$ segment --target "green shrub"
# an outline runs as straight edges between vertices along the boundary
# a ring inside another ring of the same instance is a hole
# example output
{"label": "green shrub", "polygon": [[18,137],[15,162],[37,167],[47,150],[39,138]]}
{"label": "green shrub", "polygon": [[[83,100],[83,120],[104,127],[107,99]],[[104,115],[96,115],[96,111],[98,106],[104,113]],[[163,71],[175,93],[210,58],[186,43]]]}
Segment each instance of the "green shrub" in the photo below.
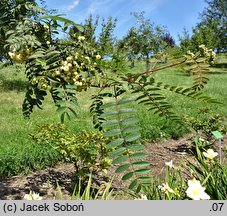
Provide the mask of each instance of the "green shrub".
{"label": "green shrub", "polygon": [[111,163],[107,157],[106,140],[103,136],[101,132],[89,132],[83,131],[79,133],[75,134],[71,133],[63,124],[48,124],[39,128],[37,134],[33,136],[37,143],[41,144],[45,146],[51,146],[60,153],[66,162],[70,162],[74,163],[76,170],[77,174],[81,177],[93,171],[98,171],[102,170],[104,171]]}

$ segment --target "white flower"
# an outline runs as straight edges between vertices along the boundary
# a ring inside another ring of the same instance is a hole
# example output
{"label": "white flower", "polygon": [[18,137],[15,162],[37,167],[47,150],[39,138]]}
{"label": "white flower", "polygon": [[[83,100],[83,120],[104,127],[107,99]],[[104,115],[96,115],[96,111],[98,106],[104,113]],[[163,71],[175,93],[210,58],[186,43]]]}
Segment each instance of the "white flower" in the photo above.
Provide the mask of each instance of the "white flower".
{"label": "white flower", "polygon": [[169,187],[168,183],[164,184],[166,183],[162,183],[162,185],[159,185],[158,188],[159,189],[165,192],[165,193],[169,193],[167,192],[171,193],[175,193],[173,189]]}
{"label": "white flower", "polygon": [[146,195],[141,194],[139,198],[135,198],[134,200],[148,200]]}
{"label": "white flower", "polygon": [[172,160],[168,162],[165,162],[165,165],[169,167],[170,169],[174,167],[173,165],[173,161]]}
{"label": "white flower", "polygon": [[210,199],[210,196],[206,193],[205,192],[205,188],[201,186],[200,181],[199,181],[194,178],[193,180],[189,180],[188,183],[188,189],[186,191],[187,196],[194,200],[205,200]]}
{"label": "white flower", "polygon": [[218,153],[213,151],[213,149],[208,149],[207,152],[203,152],[203,155],[207,158],[211,160],[213,160],[215,156],[216,157],[218,154]]}
{"label": "white flower", "polygon": [[39,193],[36,193],[32,191],[31,190],[29,194],[25,194],[24,199],[27,200],[42,200],[42,197],[39,196]]}

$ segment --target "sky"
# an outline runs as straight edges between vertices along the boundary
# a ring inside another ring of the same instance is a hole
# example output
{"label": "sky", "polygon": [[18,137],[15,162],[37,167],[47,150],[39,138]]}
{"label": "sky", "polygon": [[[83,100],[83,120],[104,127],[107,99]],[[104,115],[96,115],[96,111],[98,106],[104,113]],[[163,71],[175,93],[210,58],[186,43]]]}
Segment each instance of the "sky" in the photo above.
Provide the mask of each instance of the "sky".
{"label": "sky", "polygon": [[118,19],[117,25],[114,33],[119,39],[123,37],[127,32],[129,28],[135,25],[136,21],[134,17],[129,13],[134,12],[145,12],[145,18],[153,22],[157,25],[166,26],[168,30],[177,42],[178,34],[182,34],[183,28],[186,28],[191,34],[191,30],[199,21],[199,13],[201,13],[206,6],[205,0],[46,0],[46,4],[49,9],[56,9],[58,12],[58,14],[65,14],[64,17],[70,19],[79,24],[84,23],[84,21],[91,13],[94,17],[98,14],[100,18],[104,18],[106,19],[111,16]]}

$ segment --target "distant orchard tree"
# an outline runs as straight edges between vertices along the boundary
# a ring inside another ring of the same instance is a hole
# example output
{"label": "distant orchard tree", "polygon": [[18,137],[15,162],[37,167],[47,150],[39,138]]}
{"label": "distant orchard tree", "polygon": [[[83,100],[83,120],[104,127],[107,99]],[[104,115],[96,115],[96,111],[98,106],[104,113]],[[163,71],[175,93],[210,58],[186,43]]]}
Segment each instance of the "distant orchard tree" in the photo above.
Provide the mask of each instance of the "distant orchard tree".
{"label": "distant orchard tree", "polygon": [[186,52],[185,51],[189,50],[194,52],[199,50],[199,45],[204,44],[207,48],[214,49],[218,52],[227,52],[227,4],[226,0],[205,0],[207,6],[200,15],[200,22],[196,26],[192,28],[192,37],[189,36],[188,32],[184,31],[182,36],[179,38],[182,51]]}
{"label": "distant orchard tree", "polygon": [[145,19],[144,15],[144,11],[140,13],[132,13],[132,14],[136,19],[136,26],[131,28],[123,39],[122,43],[124,44],[128,51],[128,55],[132,54],[132,59],[136,56],[138,56],[146,60],[146,69],[149,70],[150,68],[150,57],[163,49],[163,42],[162,38],[166,32],[166,29],[162,26],[156,25],[149,20],[150,19]]}
{"label": "distant orchard tree", "polygon": [[172,49],[175,45],[175,41],[169,32],[167,33],[166,33],[161,37],[162,41],[166,43],[166,47],[171,47]]}
{"label": "distant orchard tree", "polygon": [[202,25],[207,31],[211,32],[212,30],[213,40],[213,48],[214,48],[219,52],[226,52],[227,50],[227,4],[226,0],[205,0],[206,4],[207,2],[207,7],[205,8],[201,14],[201,22],[197,25],[200,29]]}

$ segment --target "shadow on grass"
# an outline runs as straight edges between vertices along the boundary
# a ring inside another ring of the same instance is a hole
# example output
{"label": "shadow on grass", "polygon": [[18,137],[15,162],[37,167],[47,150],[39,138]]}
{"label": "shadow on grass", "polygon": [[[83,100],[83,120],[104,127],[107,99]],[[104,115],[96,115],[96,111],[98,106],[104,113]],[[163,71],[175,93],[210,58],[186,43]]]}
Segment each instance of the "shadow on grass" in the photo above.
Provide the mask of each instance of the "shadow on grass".
{"label": "shadow on grass", "polygon": [[4,91],[14,91],[12,90],[21,91],[25,91],[27,86],[27,81],[21,80],[14,80],[6,79],[4,76],[0,76],[0,89],[2,89]]}

